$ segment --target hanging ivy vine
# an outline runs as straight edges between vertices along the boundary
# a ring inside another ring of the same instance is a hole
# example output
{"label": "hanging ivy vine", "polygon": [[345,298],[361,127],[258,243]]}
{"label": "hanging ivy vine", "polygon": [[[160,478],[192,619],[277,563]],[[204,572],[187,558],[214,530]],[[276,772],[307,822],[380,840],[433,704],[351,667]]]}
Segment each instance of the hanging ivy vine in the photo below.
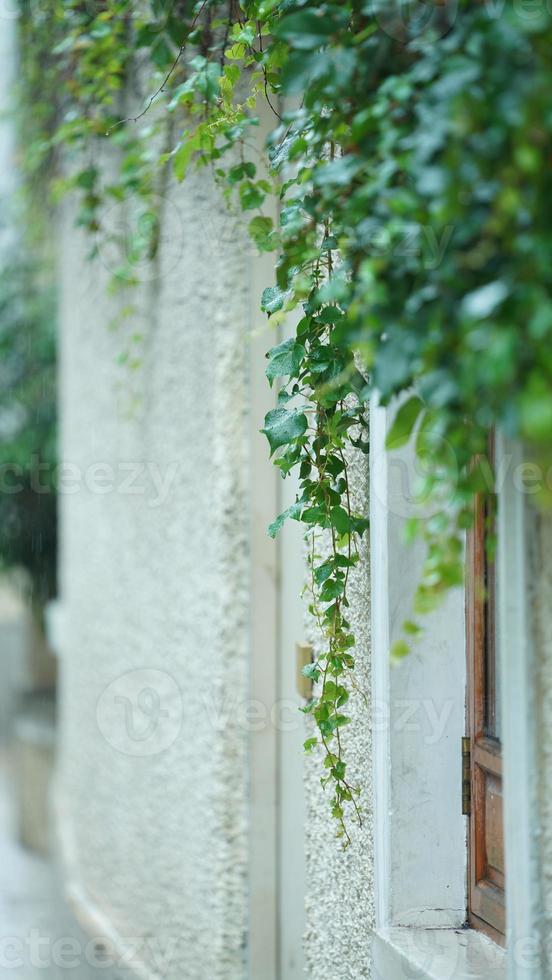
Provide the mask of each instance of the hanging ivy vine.
{"label": "hanging ivy vine", "polygon": [[[463,576],[463,533],[471,523],[475,495],[491,489],[483,455],[492,426],[527,442],[531,456],[543,466],[542,497],[552,496],[545,479],[552,456],[552,215],[551,16],[546,4],[524,6],[507,1],[447,0],[416,5],[387,0],[314,3],[304,0],[230,0],[226,2],[175,0],[54,0],[41,6],[22,0],[22,115],[26,166],[31,183],[51,178],[63,150],[71,173],[63,181],[81,191],[80,219],[97,242],[105,201],[133,201],[136,215],[150,214],[156,175],[166,167],[181,181],[191,166],[211,166],[228,195],[248,216],[249,230],[259,250],[275,252],[276,281],[265,288],[262,308],[277,323],[299,309],[295,335],[268,352],[267,377],[279,383],[278,407],[267,414],[263,429],[282,476],[298,468],[301,495],[269,528],[273,537],[287,517],[301,521],[311,538],[312,609],[325,637],[324,653],[307,671],[317,685],[308,710],[319,730],[305,748],[322,742],[334,814],[347,840],[346,814],[359,817],[356,788],[349,783],[340,732],[346,723],[347,676],[354,668],[354,639],[347,618],[347,585],[368,522],[351,508],[346,448],[369,449],[365,409],[373,391],[385,406],[402,396],[387,443],[397,448],[413,439],[421,476],[420,496],[431,502],[430,514],[407,521],[408,536],[423,535],[428,551],[411,618],[392,653],[402,657],[421,632],[420,621]],[[275,118],[264,172],[250,147],[260,99],[266,99]],[[109,181],[97,160],[104,145],[117,145],[120,165]],[[136,248],[154,255],[156,221],[141,222]],[[262,210],[266,199],[276,193],[281,204],[278,226]],[[318,557],[317,539],[324,532],[332,543],[329,557]],[[126,287],[132,282],[132,262],[115,273]]]}

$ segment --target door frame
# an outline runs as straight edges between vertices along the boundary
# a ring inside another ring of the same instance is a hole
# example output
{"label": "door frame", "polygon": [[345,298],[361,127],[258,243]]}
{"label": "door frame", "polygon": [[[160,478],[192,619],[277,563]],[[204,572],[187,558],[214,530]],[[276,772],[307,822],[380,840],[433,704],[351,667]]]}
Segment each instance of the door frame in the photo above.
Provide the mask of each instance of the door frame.
{"label": "door frame", "polygon": [[[301,702],[295,688],[295,645],[303,636],[303,609],[300,594],[303,576],[302,540],[299,525],[283,528],[276,542],[268,537],[267,527],[293,498],[296,486],[291,476],[284,482],[269,457],[266,439],[259,433],[265,413],[277,406],[277,391],[269,386],[265,375],[266,351],[283,339],[260,310],[262,290],[275,278],[272,254],[258,255],[251,245],[249,268],[249,382],[250,398],[248,432],[250,463],[250,704],[260,706],[267,723],[253,727],[250,736],[250,789],[248,949],[248,980],[300,980],[304,975],[303,947],[305,879],[303,764],[303,718],[298,709]],[[274,125],[263,103],[259,108],[261,123],[257,137],[260,146]],[[263,209],[277,224],[278,208],[276,199]]]}

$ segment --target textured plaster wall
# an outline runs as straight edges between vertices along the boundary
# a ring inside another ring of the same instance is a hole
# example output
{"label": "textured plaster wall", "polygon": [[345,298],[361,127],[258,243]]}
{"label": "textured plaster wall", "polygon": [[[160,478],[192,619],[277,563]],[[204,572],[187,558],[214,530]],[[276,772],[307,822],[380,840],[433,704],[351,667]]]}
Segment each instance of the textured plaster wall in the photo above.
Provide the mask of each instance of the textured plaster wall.
{"label": "textured plaster wall", "polygon": [[[64,621],[60,694],[61,727],[56,796],[60,842],[68,880],[81,907],[124,937],[146,937],[133,965],[144,960],[143,974],[175,980],[238,980],[246,975],[247,735],[224,716],[230,702],[246,697],[248,676],[247,541],[248,476],[246,354],[248,315],[248,256],[235,224],[227,219],[209,175],[192,176],[185,187],[168,188],[157,274],[127,297],[108,298],[104,286],[117,255],[108,249],[94,265],[84,261],[88,247],[66,214],[60,233],[61,392],[60,396],[62,471],[61,520],[61,590]],[[138,311],[120,325],[110,327],[117,309],[131,301]],[[133,370],[117,362],[129,346],[140,362]],[[167,481],[160,494],[153,485],[151,473]],[[138,668],[162,673],[135,676]]]}
{"label": "textured plaster wall", "polygon": [[[374,921],[373,888],[373,843],[370,702],[370,593],[368,544],[365,536],[362,558],[350,580],[350,622],[357,638],[355,684],[346,710],[353,723],[344,730],[343,739],[350,781],[362,786],[363,827],[350,826],[352,842],[346,851],[336,836],[336,824],[330,814],[329,793],[321,789],[322,755],[314,754],[307,759],[305,776],[307,811],[306,837],[307,857],[307,914],[306,955],[309,980],[355,980],[370,977],[370,934]],[[350,455],[350,477],[354,509],[368,514],[368,457],[356,451]],[[316,650],[320,650],[320,639],[310,624],[310,635]]]}

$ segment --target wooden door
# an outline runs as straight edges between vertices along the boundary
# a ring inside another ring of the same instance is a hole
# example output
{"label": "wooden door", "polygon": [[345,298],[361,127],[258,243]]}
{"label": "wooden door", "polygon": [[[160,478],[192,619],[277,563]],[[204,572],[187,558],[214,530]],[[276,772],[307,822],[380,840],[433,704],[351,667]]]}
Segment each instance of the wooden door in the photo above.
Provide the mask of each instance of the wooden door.
{"label": "wooden door", "polygon": [[504,854],[500,690],[500,673],[497,660],[496,575],[495,563],[488,551],[489,538],[494,533],[493,500],[491,496],[486,500],[482,498],[477,504],[474,527],[468,536],[466,590],[466,613],[468,668],[468,724],[471,794],[469,819],[468,918],[470,926],[482,930],[503,945],[505,928],[505,869]]}

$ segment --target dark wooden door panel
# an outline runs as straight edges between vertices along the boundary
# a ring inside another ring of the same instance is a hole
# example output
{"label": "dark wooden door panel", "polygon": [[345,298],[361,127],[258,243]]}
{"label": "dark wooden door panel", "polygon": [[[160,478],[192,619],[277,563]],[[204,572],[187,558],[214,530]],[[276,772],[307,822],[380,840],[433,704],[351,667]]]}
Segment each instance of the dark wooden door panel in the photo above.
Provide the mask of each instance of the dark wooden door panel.
{"label": "dark wooden door panel", "polygon": [[485,784],[485,812],[484,816],[485,830],[485,848],[487,860],[486,875],[488,880],[504,891],[504,847],[502,779],[486,773]]}
{"label": "dark wooden door panel", "polygon": [[505,921],[505,903],[504,892],[505,870],[502,781],[502,749],[500,739],[499,689],[496,650],[495,605],[496,572],[486,546],[486,538],[492,531],[492,509],[482,500],[477,505],[474,526],[467,539],[466,610],[468,685],[467,719],[471,750],[471,809],[469,821],[468,918],[471,925],[485,932],[498,942],[504,943]]}

